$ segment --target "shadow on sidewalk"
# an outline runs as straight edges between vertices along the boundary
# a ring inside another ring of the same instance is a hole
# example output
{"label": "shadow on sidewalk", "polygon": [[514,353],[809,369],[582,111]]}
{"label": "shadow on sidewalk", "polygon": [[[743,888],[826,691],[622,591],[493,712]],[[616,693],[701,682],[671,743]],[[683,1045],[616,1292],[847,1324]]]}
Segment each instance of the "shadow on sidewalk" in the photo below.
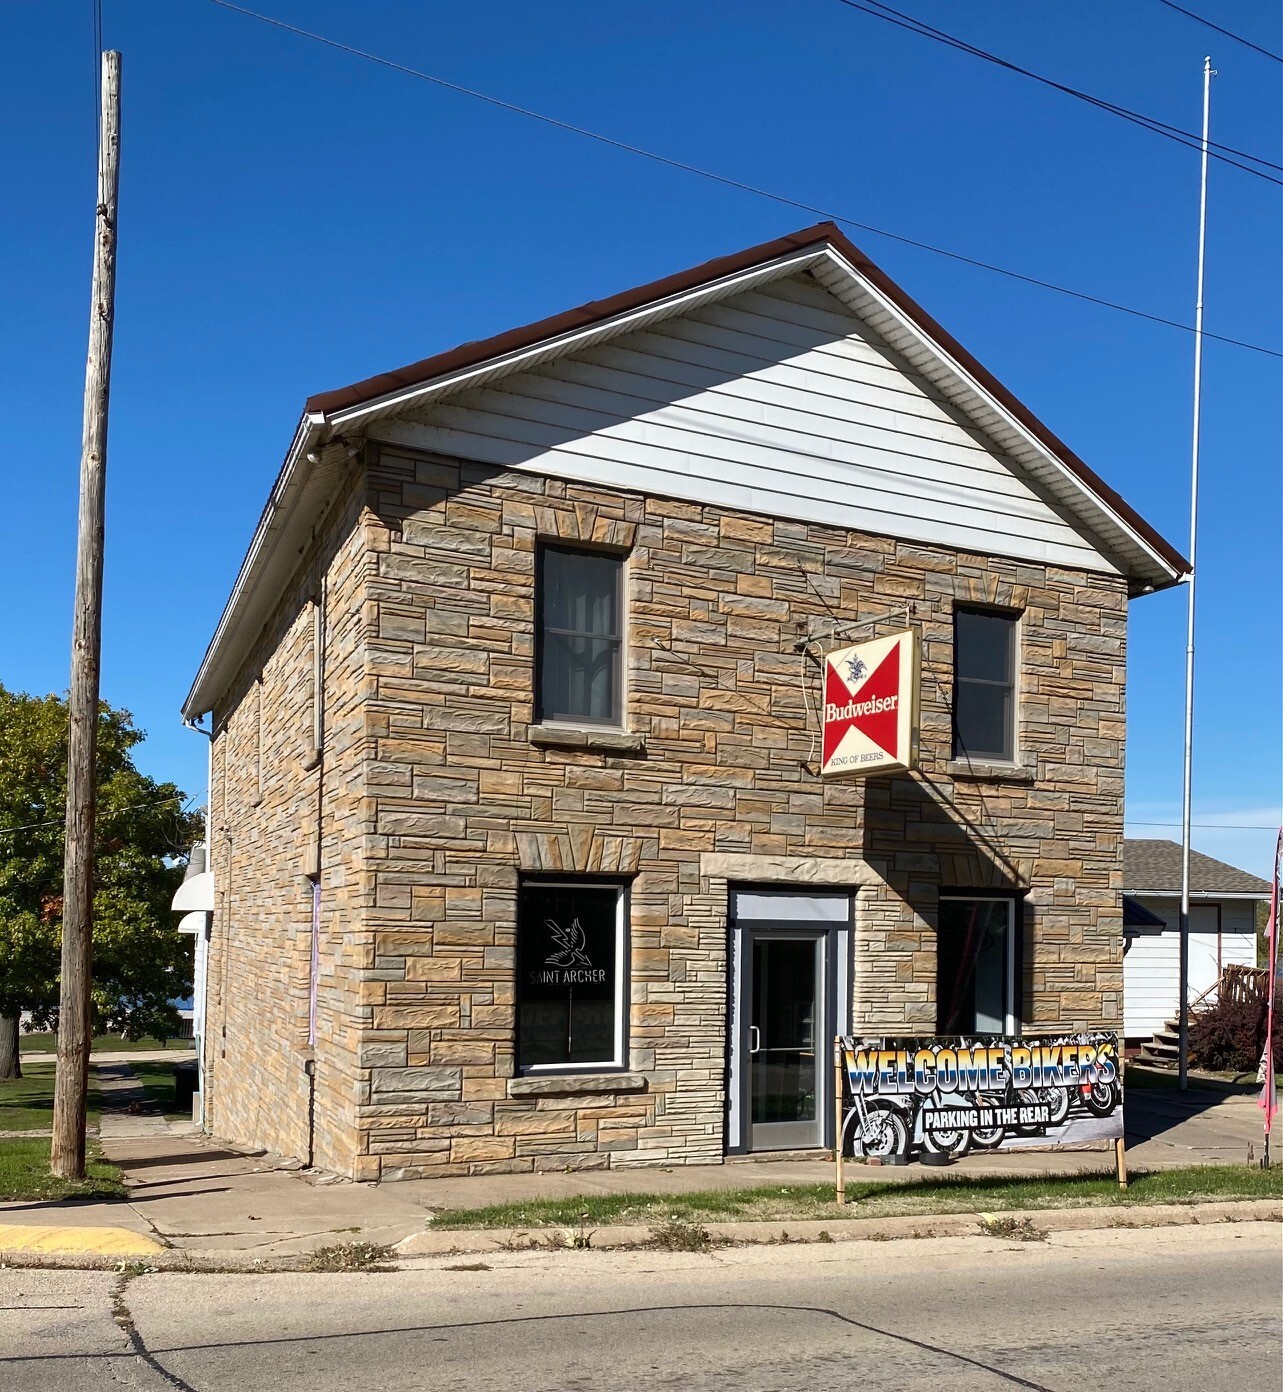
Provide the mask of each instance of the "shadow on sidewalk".
{"label": "shadow on sidewalk", "polygon": [[[1126,1093],[1124,1111],[1127,1143],[1130,1147],[1163,1137],[1198,1119],[1210,1125],[1225,1123],[1228,1137],[1236,1134],[1248,1112],[1243,1102],[1250,1100],[1256,1088],[1212,1087],[1191,1086],[1188,1091],[1180,1092],[1173,1082],[1171,1087],[1128,1087]],[[1254,1120],[1259,1116],[1253,1108],[1249,1116]]]}
{"label": "shadow on sidewalk", "polygon": [[109,1158],[128,1175],[135,1171],[161,1167],[171,1167],[177,1169],[188,1166],[201,1166],[230,1160],[251,1162],[258,1160],[258,1156],[221,1148],[194,1148],[157,1154],[131,1155],[127,1153],[126,1143],[122,1142],[112,1148],[113,1152]]}

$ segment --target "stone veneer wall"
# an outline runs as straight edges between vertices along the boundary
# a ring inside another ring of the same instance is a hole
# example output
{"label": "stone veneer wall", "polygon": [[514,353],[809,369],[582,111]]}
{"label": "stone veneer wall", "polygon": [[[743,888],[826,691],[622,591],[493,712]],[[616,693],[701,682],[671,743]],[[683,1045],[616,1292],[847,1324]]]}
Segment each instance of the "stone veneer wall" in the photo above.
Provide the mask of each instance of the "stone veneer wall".
{"label": "stone veneer wall", "polygon": [[[364,538],[374,560],[364,603],[366,795],[360,907],[346,930],[360,1036],[353,1108],[333,1107],[350,1134],[332,1144],[356,1178],[719,1160],[723,1154],[728,863],[741,879],[857,885],[854,1024],[870,1031],[931,1032],[935,1013],[934,917],[940,889],[1024,888],[1025,1029],[1118,1027],[1122,1008],[1121,860],[1126,594],[1123,579],[961,553],[826,527],[593,488],[371,447]],[[522,872],[615,874],[631,881],[630,1076],[613,1091],[580,1091],[565,1081],[514,1079],[515,904]],[[547,747],[531,741],[535,550],[540,537],[616,547],[627,553],[627,727],[645,740],[644,754]],[[814,774],[816,677],[793,647],[801,634],[825,640],[833,620],[890,615],[919,625],[923,639],[921,775],[823,783]],[[963,601],[1021,610],[1019,749],[1025,773],[999,780],[950,764],[953,611]],[[298,980],[298,928],[285,944]]]}
{"label": "stone veneer wall", "polygon": [[[365,847],[365,600],[375,556],[364,518],[365,481],[359,466],[351,465],[346,485],[214,717],[211,865],[217,886],[208,975],[205,1094],[207,1127],[216,1134],[244,1145],[261,1146],[351,1174],[357,1151],[358,1053],[364,971],[373,967],[372,953],[359,931],[364,884],[359,870]],[[323,745],[319,759],[314,748],[314,600],[322,597],[325,611]],[[308,1045],[313,874],[321,883],[316,1048]],[[314,1104],[315,1144],[310,1141],[309,1106]],[[309,1066],[315,1067],[315,1100],[310,1099]]]}

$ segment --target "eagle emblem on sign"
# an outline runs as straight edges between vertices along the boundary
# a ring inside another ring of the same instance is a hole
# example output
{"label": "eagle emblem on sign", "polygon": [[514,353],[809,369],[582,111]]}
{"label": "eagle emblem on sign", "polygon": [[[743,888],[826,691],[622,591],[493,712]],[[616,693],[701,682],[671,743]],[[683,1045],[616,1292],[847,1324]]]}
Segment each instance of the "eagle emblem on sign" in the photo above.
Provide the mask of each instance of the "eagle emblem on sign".
{"label": "eagle emblem on sign", "polygon": [[586,936],[578,918],[573,919],[568,927],[563,927],[551,918],[545,920],[545,925],[549,930],[554,941],[560,950],[548,956],[545,965],[558,968],[583,967],[591,967],[591,962],[584,950],[586,943]]}

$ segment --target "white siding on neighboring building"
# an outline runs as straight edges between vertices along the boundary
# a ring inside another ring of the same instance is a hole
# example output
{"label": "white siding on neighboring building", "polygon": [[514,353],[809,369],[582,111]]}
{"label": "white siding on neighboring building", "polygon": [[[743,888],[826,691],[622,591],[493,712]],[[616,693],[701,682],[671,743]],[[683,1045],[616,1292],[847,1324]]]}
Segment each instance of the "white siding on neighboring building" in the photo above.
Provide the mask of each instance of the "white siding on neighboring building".
{"label": "white siding on neighboring building", "polygon": [[[1170,927],[1166,930],[1139,929],[1134,932],[1124,959],[1124,1035],[1130,1037],[1150,1036],[1177,1015],[1179,997],[1179,899],[1175,897],[1135,897],[1140,904],[1162,918]],[[1219,978],[1220,971],[1227,965],[1256,965],[1254,900],[1226,900],[1215,903],[1191,903],[1190,998],[1195,999]]]}
{"label": "white siding on neighboring building", "polygon": [[712,305],[401,417],[373,424],[371,436],[499,466],[679,498],[746,507],[756,511],[981,552],[1105,572],[1111,565],[953,408],[812,277],[805,273]]}

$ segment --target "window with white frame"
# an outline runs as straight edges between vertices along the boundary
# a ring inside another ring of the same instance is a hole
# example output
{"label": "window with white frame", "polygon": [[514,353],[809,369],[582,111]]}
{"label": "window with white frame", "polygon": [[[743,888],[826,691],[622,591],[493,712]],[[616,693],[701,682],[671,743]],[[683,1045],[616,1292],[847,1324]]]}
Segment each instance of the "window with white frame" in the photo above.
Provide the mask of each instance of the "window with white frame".
{"label": "window with white frame", "polygon": [[536,706],[538,720],[622,726],[623,557],[617,554],[543,544],[539,551]]}
{"label": "window with white frame", "polygon": [[1019,976],[1017,925],[1017,901],[1011,897],[940,897],[937,938],[937,1033],[947,1035],[1015,1034],[1019,1028],[1018,1000]]}
{"label": "window with white frame", "polygon": [[954,758],[1013,763],[1016,753],[1016,680],[1017,618],[1009,613],[959,607],[955,615],[954,649],[955,661],[954,707]]}
{"label": "window with white frame", "polygon": [[625,1062],[627,902],[624,886],[589,881],[533,882],[522,884],[519,901],[517,969],[517,1063],[522,1071],[623,1068]]}

